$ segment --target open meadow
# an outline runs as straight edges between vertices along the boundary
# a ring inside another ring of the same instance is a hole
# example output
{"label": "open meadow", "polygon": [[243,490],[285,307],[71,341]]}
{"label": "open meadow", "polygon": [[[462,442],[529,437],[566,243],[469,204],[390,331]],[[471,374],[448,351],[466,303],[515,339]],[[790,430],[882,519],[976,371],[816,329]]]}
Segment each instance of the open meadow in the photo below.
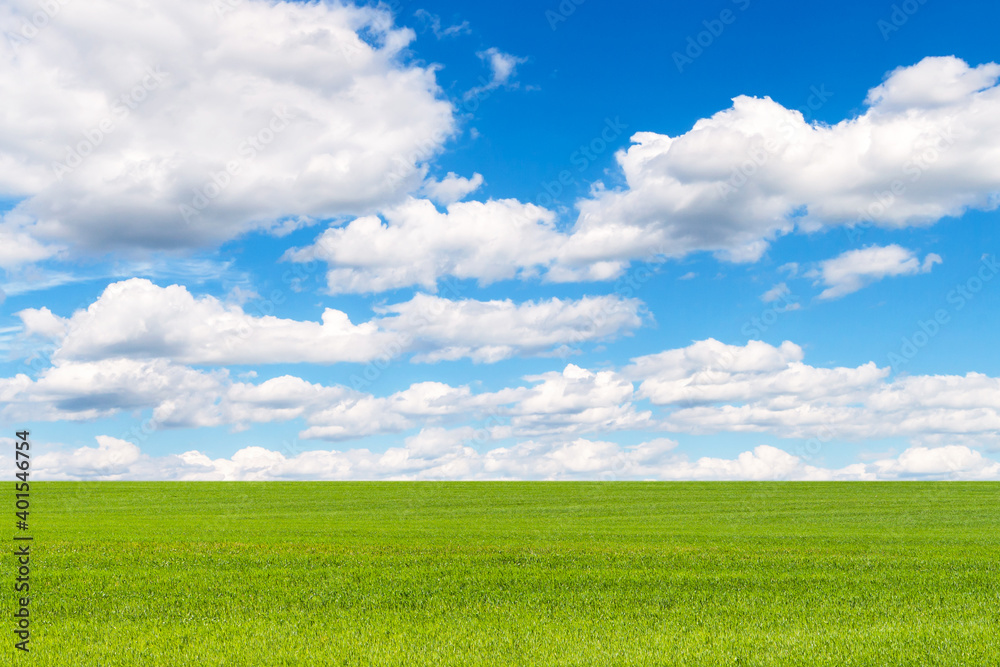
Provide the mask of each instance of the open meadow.
{"label": "open meadow", "polygon": [[[16,664],[60,666],[163,665],[816,665],[1000,665],[1000,483],[202,483],[32,483],[32,651],[12,658]],[[3,559],[9,583],[12,559]]]}

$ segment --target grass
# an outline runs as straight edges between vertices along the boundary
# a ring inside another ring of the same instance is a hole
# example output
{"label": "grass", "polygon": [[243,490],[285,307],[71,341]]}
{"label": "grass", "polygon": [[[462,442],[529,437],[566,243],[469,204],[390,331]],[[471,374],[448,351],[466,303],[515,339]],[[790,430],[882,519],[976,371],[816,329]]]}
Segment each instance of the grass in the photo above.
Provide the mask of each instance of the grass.
{"label": "grass", "polygon": [[[1000,484],[980,483],[59,483],[33,483],[32,652],[13,656],[14,664],[66,666],[157,665],[870,665],[1000,665]],[[13,654],[12,621],[6,621],[7,650]],[[8,583],[13,559],[2,559]]]}

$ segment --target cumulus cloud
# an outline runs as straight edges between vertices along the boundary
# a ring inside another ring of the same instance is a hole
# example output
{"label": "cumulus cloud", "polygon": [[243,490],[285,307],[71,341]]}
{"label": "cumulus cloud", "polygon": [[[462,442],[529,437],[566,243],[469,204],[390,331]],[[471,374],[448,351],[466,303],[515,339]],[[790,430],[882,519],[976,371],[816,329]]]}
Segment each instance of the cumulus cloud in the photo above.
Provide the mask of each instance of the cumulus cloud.
{"label": "cumulus cloud", "polygon": [[448,172],[445,178],[425,183],[422,190],[432,201],[445,206],[464,199],[467,195],[476,190],[483,184],[484,180],[482,174],[476,173],[470,179],[459,176],[453,172]]}
{"label": "cumulus cloud", "polygon": [[985,457],[979,452],[964,446],[951,445],[936,448],[918,447],[909,448],[895,459],[885,459],[876,461],[873,466],[881,477],[896,477],[900,478],[930,476],[951,479],[995,479],[1000,477],[1000,463]]}
{"label": "cumulus cloud", "polygon": [[752,432],[819,443],[880,438],[908,438],[914,446],[1000,447],[1000,379],[982,374],[889,377],[890,370],[870,362],[857,367],[822,368],[803,363],[803,349],[788,341],[777,347],[756,340],[739,347],[709,339],[683,348],[638,358],[621,370],[591,370],[569,363],[561,370],[526,376],[523,384],[477,393],[470,388],[432,381],[418,382],[393,394],[378,396],[365,391],[381,373],[375,365],[344,378],[344,384],[325,386],[287,375],[258,382],[234,380],[227,370],[199,370],[160,359],[111,358],[94,361],[59,361],[33,379],[23,374],[0,380],[0,418],[31,414],[40,421],[86,421],[129,412],[141,414],[149,410],[151,429],[222,426],[240,430],[254,423],[302,420],[301,438],[340,441],[419,428],[474,428],[478,442],[498,442],[509,438],[554,439],[633,430],[698,434]]}
{"label": "cumulus cloud", "polygon": [[[776,236],[845,225],[859,235],[871,225],[889,228],[928,225],[946,216],[958,216],[969,208],[991,210],[1000,202],[1000,153],[992,138],[1000,136],[1000,88],[996,85],[998,66],[990,63],[973,68],[957,58],[930,58],[893,72],[869,94],[866,113],[831,125],[807,122],[800,112],[788,109],[768,98],[736,97],[731,108],[696,122],[689,132],[675,137],[649,132],[634,133],[631,147],[615,155],[626,184],[613,190],[595,183],[590,196],[577,202],[578,216],[570,229],[557,231],[552,211],[510,200],[449,206],[447,212],[438,212],[430,202],[411,201],[379,217],[365,217],[326,231],[314,246],[289,253],[291,260],[322,259],[330,264],[329,283],[333,292],[371,292],[411,285],[431,287],[443,276],[477,279],[484,283],[511,278],[570,282],[614,279],[637,259],[681,257],[697,251],[711,251],[727,261],[757,261]],[[799,266],[788,263],[781,268],[794,277]]]}
{"label": "cumulus cloud", "polygon": [[37,457],[34,462],[34,474],[43,479],[63,480],[72,479],[121,480],[142,457],[141,449],[132,442],[104,435],[96,436],[98,447],[81,447],[69,452],[46,452]]}
{"label": "cumulus cloud", "polygon": [[404,340],[413,341],[413,348],[425,350],[414,357],[414,361],[432,361],[468,358],[478,362],[491,362],[510,357],[517,353],[532,354],[563,350],[587,341],[608,339],[639,327],[642,321],[643,304],[635,299],[621,299],[615,296],[587,297],[577,300],[561,300],[557,298],[516,304],[509,300],[487,302],[471,300],[452,301],[438,297],[420,294],[407,303],[375,309],[386,316],[378,320],[379,326],[403,336]]}
{"label": "cumulus cloud", "polygon": [[1000,478],[1000,463],[984,457],[980,452],[959,446],[909,448],[896,458],[832,468],[817,467],[777,447],[762,445],[731,458],[701,457],[694,460],[676,450],[677,442],[661,438],[630,446],[581,438],[546,441],[522,441],[508,447],[497,447],[480,451],[467,445],[472,433],[466,430],[429,429],[407,439],[404,445],[376,453],[367,449],[317,450],[298,452],[278,451],[255,445],[240,449],[228,458],[212,458],[196,450],[163,457],[150,457],[129,441],[98,435],[99,446],[66,451],[60,448],[41,446],[46,452],[36,459],[35,477],[46,480],[293,480],[300,479],[343,480],[496,479],[549,480],[852,480],[933,479],[980,480]]}
{"label": "cumulus cloud", "polygon": [[580,216],[563,260],[624,259],[648,256],[651,248],[665,256],[679,256],[697,250],[709,250],[735,261],[756,261],[772,238],[798,229],[813,230],[832,225],[876,225],[891,228],[928,224],[971,208],[994,209],[1000,200],[1000,160],[993,140],[1000,128],[1000,67],[992,63],[973,68],[957,58],[928,58],[911,67],[898,69],[869,94],[866,113],[830,126],[806,122],[802,115],[767,98],[736,97],[732,108],[697,122],[689,133],[674,137],[648,132],[634,134],[632,147],[616,155],[627,185],[619,190],[598,189],[591,198],[579,202]]}
{"label": "cumulus cloud", "polygon": [[[0,214],[0,268],[7,270],[13,270],[23,266],[56,256],[60,253],[61,247],[55,244],[45,244],[40,242],[25,231],[23,225],[18,223],[17,216]],[[30,224],[31,220],[21,216],[23,222]]]}
{"label": "cumulus cloud", "polygon": [[430,201],[413,199],[384,212],[383,219],[376,216],[357,218],[345,226],[331,227],[321,234],[312,246],[288,251],[284,259],[300,262],[319,260],[330,264],[327,279],[330,293],[360,293],[377,292],[415,285],[434,290],[440,277],[447,276],[476,279],[482,284],[520,277],[532,277],[552,261],[552,248],[562,245],[562,235],[555,229],[555,214],[547,209],[513,200],[495,200],[452,203],[444,212],[438,211]]}
{"label": "cumulus cloud", "polygon": [[510,433],[530,435],[603,432],[652,426],[652,414],[649,410],[639,411],[633,403],[634,389],[632,383],[613,371],[591,371],[569,363],[561,372],[555,371],[524,378],[538,384],[533,387],[499,391],[494,396],[500,399],[516,398],[516,402],[504,413],[510,415],[509,426],[496,428],[498,435]]}
{"label": "cumulus cloud", "polygon": [[113,358],[86,362],[63,361],[41,372],[36,380],[22,374],[0,380],[0,417],[13,419],[28,412],[41,421],[89,421],[129,412],[138,415],[148,411],[150,416],[143,424],[143,433],[162,429],[226,426],[240,431],[255,423],[280,422],[301,419],[306,422],[301,438],[340,441],[420,427],[478,424],[484,439],[499,440],[508,437],[606,432],[651,426],[651,412],[637,410],[631,401],[633,386],[610,371],[591,372],[570,364],[562,371],[526,377],[527,385],[474,394],[468,386],[455,387],[436,381],[417,382],[405,389],[386,396],[377,396],[360,391],[368,382],[364,373],[350,375],[350,386],[316,384],[288,374],[257,383],[234,381],[227,370],[199,370],[160,359],[148,360]]}
{"label": "cumulus cloud", "polygon": [[106,0],[62,4],[57,15],[29,39],[21,39],[22,28],[39,7],[31,0],[13,0],[0,7],[0,33],[13,36],[13,46],[0,54],[0,95],[4,100],[4,118],[0,128],[0,196],[22,200],[0,227],[0,237],[16,242],[24,261],[52,255],[48,240],[97,249],[193,247],[229,239],[249,229],[290,229],[316,218],[362,213],[397,200],[423,182],[426,164],[455,130],[451,104],[440,98],[433,70],[404,63],[404,50],[414,37],[412,30],[395,28],[387,10],[334,3],[262,2],[216,3],[182,0],[166,5]]}
{"label": "cumulus cloud", "polygon": [[[99,360],[114,357],[141,359],[163,358],[186,364],[294,363],[368,362],[414,352],[417,362],[470,358],[478,362],[493,362],[519,354],[540,354],[589,341],[609,339],[641,325],[642,302],[610,296],[563,300],[557,298],[534,302],[452,300],[420,293],[407,302],[375,308],[380,315],[367,322],[353,324],[345,313],[328,307],[319,322],[284,319],[267,314],[253,315],[235,303],[226,304],[211,296],[196,297],[181,285],[160,287],[145,279],[132,279],[111,284],[93,304],[64,319],[44,308],[19,311],[26,333],[60,341],[52,357],[55,362]],[[278,308],[271,299],[254,306],[261,313]]]}
{"label": "cumulus cloud", "polygon": [[939,264],[943,261],[939,255],[932,253],[927,254],[922,263],[912,250],[893,244],[888,246],[871,246],[861,249],[847,251],[837,257],[821,262],[819,268],[810,276],[817,277],[825,284],[826,288],[819,296],[820,299],[836,299],[859,290],[867,285],[887,277],[914,275],[929,272],[935,264]]}
{"label": "cumulus cloud", "polygon": [[67,328],[67,323],[66,319],[56,316],[46,307],[35,309],[26,309],[17,313],[23,324],[25,334],[29,336],[38,336],[52,340],[59,340],[65,337]]}
{"label": "cumulus cloud", "polygon": [[827,442],[835,438],[863,440],[873,438],[905,437],[929,443],[963,438],[971,443],[995,447],[1000,423],[1000,379],[973,372],[962,376],[905,376],[889,380],[890,368],[870,362],[854,368],[820,368],[803,363],[803,349],[788,341],[777,347],[755,340],[744,346],[731,346],[711,339],[680,349],[637,358],[620,375],[640,382],[635,398],[668,408],[661,427],[668,432],[714,433],[722,431],[767,433],[781,437]]}
{"label": "cumulus cloud", "polygon": [[342,402],[307,416],[308,427],[299,436],[308,439],[343,440],[357,435],[400,431],[419,426],[435,426],[436,422],[463,423],[471,421],[477,425],[477,439],[483,442],[521,436],[548,437],[610,432],[653,426],[651,411],[639,411],[632,402],[633,386],[611,371],[592,372],[570,364],[561,372],[553,372],[524,378],[531,386],[510,387],[494,392],[475,394],[467,387],[453,387],[439,382],[423,382],[386,397],[365,396]]}

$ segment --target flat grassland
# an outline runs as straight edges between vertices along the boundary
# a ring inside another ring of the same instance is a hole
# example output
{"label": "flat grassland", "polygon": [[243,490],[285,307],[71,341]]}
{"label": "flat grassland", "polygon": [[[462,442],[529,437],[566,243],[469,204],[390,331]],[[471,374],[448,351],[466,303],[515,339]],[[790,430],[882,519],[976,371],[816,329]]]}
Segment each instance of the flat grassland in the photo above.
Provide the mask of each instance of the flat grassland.
{"label": "flat grassland", "polygon": [[[1000,484],[986,483],[74,483],[32,483],[32,651],[11,656],[14,664],[76,667],[123,665],[723,665],[1000,665]],[[3,557],[7,610],[13,610],[13,556]],[[14,655],[11,615],[6,613],[6,650]]]}

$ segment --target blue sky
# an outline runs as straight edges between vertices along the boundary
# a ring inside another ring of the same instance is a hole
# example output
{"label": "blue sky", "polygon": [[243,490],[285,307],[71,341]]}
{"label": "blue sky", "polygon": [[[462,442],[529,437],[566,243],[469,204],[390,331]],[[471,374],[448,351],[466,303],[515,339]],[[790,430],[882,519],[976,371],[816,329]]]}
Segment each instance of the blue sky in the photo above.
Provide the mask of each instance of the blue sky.
{"label": "blue sky", "polygon": [[996,220],[1000,191],[1000,70],[993,32],[1000,8],[972,3],[846,3],[818,6],[751,0],[677,4],[576,2],[319,4],[219,0],[213,3],[58,3],[42,17],[28,0],[0,4],[6,114],[0,121],[0,346],[0,416],[8,432],[29,427],[43,453],[39,473],[51,479],[827,479],[992,478],[1000,476],[1000,359],[993,349],[1000,320]]}

